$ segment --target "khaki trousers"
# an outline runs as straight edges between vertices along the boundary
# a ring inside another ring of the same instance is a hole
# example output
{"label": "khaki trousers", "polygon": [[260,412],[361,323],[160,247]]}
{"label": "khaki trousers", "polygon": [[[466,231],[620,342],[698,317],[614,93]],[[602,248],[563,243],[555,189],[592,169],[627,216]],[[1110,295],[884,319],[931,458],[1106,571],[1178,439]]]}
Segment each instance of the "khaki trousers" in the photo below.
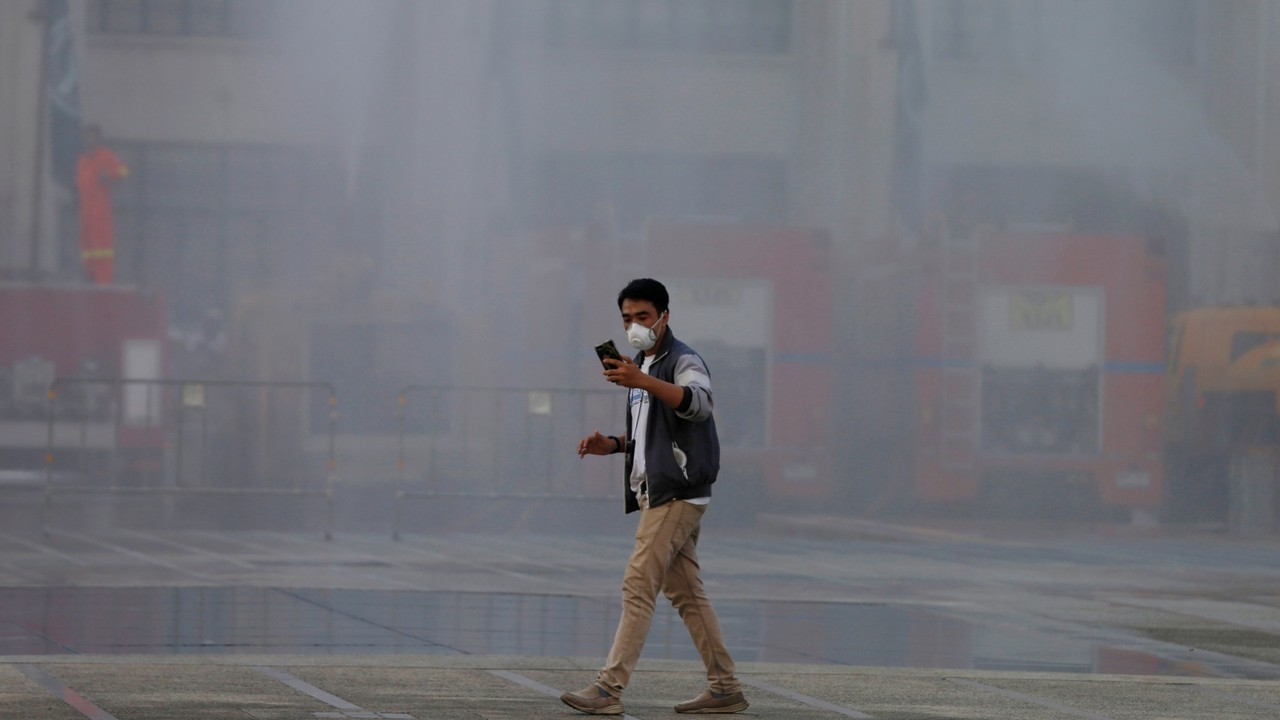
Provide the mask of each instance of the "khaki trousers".
{"label": "khaki trousers", "polygon": [[633,553],[627,567],[622,586],[622,613],[613,644],[605,664],[597,676],[597,684],[618,697],[626,687],[640,656],[653,618],[658,591],[662,591],[679,613],[706,668],[710,690],[722,694],[738,692],[741,687],[735,675],[735,666],[725,646],[719,620],[700,580],[696,549],[701,519],[707,506],[675,500],[651,509],[643,502]]}

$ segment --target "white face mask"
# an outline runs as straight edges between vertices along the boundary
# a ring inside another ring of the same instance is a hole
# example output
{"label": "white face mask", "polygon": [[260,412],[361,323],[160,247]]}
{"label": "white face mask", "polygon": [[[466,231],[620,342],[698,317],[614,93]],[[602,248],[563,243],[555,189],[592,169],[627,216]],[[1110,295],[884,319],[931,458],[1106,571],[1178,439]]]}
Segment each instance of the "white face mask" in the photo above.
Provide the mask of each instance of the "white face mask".
{"label": "white face mask", "polygon": [[663,316],[654,324],[653,328],[648,328],[642,325],[638,322],[632,322],[626,332],[628,340],[631,346],[640,351],[647,351],[655,346],[657,339],[656,330],[659,324],[665,319],[666,315],[665,310]]}

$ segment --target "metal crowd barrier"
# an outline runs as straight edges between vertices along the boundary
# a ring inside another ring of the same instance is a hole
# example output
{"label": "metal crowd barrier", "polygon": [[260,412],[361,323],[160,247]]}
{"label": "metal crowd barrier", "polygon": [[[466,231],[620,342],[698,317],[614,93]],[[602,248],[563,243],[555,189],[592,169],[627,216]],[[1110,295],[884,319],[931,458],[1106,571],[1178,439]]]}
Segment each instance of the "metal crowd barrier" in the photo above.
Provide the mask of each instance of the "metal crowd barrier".
{"label": "metal crowd barrier", "polygon": [[266,496],[323,498],[326,504],[325,537],[331,540],[334,517],[335,443],[338,416],[335,390],[330,383],[215,380],[148,380],[69,377],[55,379],[48,391],[43,523],[47,535],[55,495]]}
{"label": "metal crowd barrier", "polygon": [[405,500],[451,498],[483,500],[602,500],[617,487],[617,469],[608,464],[583,462],[576,456],[577,441],[594,429],[615,434],[625,417],[626,393],[620,390],[546,389],[409,385],[397,395],[397,446],[394,539],[400,539]]}

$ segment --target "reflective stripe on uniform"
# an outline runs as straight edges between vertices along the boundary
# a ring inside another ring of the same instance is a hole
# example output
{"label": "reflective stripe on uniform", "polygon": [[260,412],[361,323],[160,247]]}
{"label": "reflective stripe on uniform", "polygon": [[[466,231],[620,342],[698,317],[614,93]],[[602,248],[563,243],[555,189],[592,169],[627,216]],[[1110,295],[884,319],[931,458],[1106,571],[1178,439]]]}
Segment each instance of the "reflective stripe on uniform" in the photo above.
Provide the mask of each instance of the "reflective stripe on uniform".
{"label": "reflective stripe on uniform", "polygon": [[101,259],[114,257],[114,249],[94,249],[92,250],[83,250],[81,254],[82,260]]}

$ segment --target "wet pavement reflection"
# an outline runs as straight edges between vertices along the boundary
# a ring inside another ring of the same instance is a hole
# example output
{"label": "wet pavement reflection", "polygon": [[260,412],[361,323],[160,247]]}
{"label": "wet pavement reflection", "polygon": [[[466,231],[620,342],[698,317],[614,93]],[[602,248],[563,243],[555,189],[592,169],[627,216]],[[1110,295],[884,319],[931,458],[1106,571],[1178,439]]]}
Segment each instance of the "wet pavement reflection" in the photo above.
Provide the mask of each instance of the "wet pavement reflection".
{"label": "wet pavement reflection", "polygon": [[[465,654],[603,657],[613,636],[619,612],[617,600],[557,595],[356,590],[307,590],[272,588],[8,588],[0,590],[0,655],[264,653],[303,654]],[[870,603],[789,602],[728,600],[716,602],[734,657],[742,662],[818,663],[863,666],[1208,676],[1213,673],[1202,665],[1161,658],[1148,653],[1050,631],[977,623],[926,607]],[[691,660],[697,656],[677,615],[660,605],[644,654],[645,658]]]}

